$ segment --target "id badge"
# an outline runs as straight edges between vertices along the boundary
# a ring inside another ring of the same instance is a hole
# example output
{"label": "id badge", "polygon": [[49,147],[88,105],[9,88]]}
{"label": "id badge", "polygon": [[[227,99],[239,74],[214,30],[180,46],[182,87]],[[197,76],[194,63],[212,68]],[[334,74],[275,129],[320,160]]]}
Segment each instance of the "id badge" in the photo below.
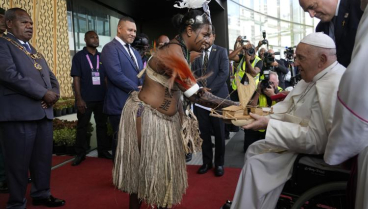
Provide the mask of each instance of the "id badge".
{"label": "id badge", "polygon": [[101,85],[99,72],[92,72],[92,84],[95,85]]}

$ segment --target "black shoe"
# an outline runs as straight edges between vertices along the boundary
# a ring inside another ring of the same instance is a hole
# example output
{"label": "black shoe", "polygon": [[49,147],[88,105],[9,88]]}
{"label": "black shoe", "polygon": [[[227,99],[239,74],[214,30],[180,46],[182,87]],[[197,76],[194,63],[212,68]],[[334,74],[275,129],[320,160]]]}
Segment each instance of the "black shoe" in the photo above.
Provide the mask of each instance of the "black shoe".
{"label": "black shoe", "polygon": [[0,193],[9,193],[9,188],[8,190],[7,182],[5,181],[1,182],[0,183]]}
{"label": "black shoe", "polygon": [[230,135],[228,134],[225,135],[225,140],[226,140],[230,139]]}
{"label": "black shoe", "polygon": [[199,169],[197,173],[200,174],[204,174],[209,170],[212,168],[212,164],[203,164]]}
{"label": "black shoe", "polygon": [[51,195],[47,198],[41,199],[33,199],[32,204],[35,206],[43,205],[47,207],[59,207],[65,205],[65,200],[63,200],[56,198]]}
{"label": "black shoe", "polygon": [[107,151],[100,151],[98,154],[98,158],[113,159],[112,155]]}
{"label": "black shoe", "polygon": [[232,202],[228,200],[227,200],[225,204],[220,208],[223,209],[230,209],[231,207]]}
{"label": "black shoe", "polygon": [[188,162],[192,160],[192,153],[187,153],[189,154],[186,154],[185,158],[186,156],[186,162]]}
{"label": "black shoe", "polygon": [[72,166],[76,166],[80,164],[81,162],[85,160],[85,155],[77,155],[73,161]]}
{"label": "black shoe", "polygon": [[224,170],[223,166],[216,166],[215,169],[215,175],[219,177],[224,175]]}

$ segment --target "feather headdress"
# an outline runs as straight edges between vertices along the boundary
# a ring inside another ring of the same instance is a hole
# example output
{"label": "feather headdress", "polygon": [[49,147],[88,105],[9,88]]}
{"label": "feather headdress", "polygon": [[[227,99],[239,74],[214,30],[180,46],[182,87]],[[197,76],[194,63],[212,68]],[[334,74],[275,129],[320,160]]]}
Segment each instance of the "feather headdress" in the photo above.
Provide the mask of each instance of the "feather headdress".
{"label": "feather headdress", "polygon": [[[194,9],[202,7],[204,12],[204,14],[202,15],[206,14],[208,19],[211,24],[211,19],[210,12],[208,4],[209,4],[211,0],[183,0],[179,1],[176,1],[176,4],[175,2],[174,7],[179,8],[183,8]],[[196,19],[198,22],[203,22],[203,16],[197,16]],[[194,23],[194,19],[193,21],[192,25]],[[189,24],[191,23],[186,23]]]}
{"label": "feather headdress", "polygon": [[182,1],[177,1],[175,5],[174,6],[174,7],[179,8],[183,8],[194,9],[198,8],[203,7],[204,4],[208,4],[211,0],[180,0]]}
{"label": "feather headdress", "polygon": [[173,85],[175,81],[178,83],[186,89],[189,89],[193,84],[197,83],[197,82],[184,57],[183,57],[181,52],[175,53],[177,52],[171,52],[166,49],[168,48],[164,48],[162,49],[157,51],[155,55],[155,56],[159,62],[159,63],[164,70],[165,68],[165,74],[169,76],[170,76],[169,83],[170,89]]}

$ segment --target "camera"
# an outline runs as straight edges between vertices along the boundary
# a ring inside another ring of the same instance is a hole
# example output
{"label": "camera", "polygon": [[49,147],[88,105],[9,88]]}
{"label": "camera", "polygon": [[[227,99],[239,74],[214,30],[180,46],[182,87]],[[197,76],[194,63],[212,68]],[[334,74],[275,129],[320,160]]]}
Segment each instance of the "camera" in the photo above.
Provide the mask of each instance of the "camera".
{"label": "camera", "polygon": [[260,81],[262,82],[260,83],[261,89],[263,93],[263,90],[267,88],[271,88],[270,84],[271,84],[269,80],[270,76],[270,71],[272,70],[266,69],[268,70],[263,70],[264,79]]}
{"label": "camera", "polygon": [[285,51],[284,52],[285,56],[287,60],[293,60],[294,58],[294,51],[293,47],[286,47]]}
{"label": "camera", "polygon": [[268,48],[268,40],[266,38],[266,33],[265,29],[262,33],[263,38],[262,43],[262,44],[266,44]]}
{"label": "camera", "polygon": [[143,48],[149,45],[149,42],[147,38],[145,37],[136,37],[132,44],[133,47],[138,48],[138,49]]}
{"label": "camera", "polygon": [[240,42],[242,45],[246,42],[250,42],[248,41],[246,36],[241,36],[242,40],[241,38]]}
{"label": "camera", "polygon": [[275,57],[274,59],[273,55],[280,55],[280,53],[278,52],[272,53],[274,54],[267,52],[265,52],[264,55],[264,61],[263,59],[264,66],[269,67],[270,67],[270,66],[274,61],[275,63]]}
{"label": "camera", "polygon": [[252,45],[252,47],[246,50],[246,53],[250,56],[254,55],[255,53],[255,49]]}

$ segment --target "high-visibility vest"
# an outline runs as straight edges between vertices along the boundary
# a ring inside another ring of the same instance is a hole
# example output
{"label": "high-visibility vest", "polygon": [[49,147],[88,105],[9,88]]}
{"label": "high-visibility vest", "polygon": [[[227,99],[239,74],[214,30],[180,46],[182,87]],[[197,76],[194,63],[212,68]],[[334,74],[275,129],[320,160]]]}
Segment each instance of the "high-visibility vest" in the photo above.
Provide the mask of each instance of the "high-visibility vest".
{"label": "high-visibility vest", "polygon": [[[237,70],[234,75],[235,76],[233,77],[238,76],[240,81],[241,81],[246,71],[246,63],[244,55],[240,62],[237,68]],[[257,62],[261,60],[258,56],[255,56],[255,58],[251,64],[253,68],[254,68],[257,63]],[[232,89],[235,90],[237,89],[235,78],[232,82]],[[258,77],[257,79],[254,80],[258,80]]]}

